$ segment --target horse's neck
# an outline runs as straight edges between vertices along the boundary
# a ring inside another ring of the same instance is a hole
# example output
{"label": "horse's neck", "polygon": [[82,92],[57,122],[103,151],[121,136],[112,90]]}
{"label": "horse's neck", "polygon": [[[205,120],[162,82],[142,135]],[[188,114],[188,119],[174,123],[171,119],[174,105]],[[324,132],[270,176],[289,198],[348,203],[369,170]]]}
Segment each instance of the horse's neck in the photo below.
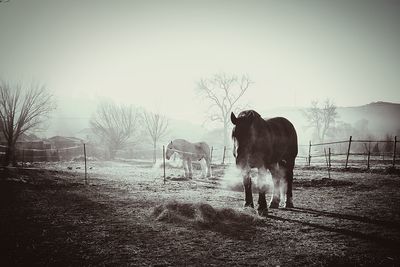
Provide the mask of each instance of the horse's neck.
{"label": "horse's neck", "polygon": [[173,149],[178,153],[181,154],[186,151],[185,150],[185,149],[183,144],[177,145],[179,146],[175,145]]}

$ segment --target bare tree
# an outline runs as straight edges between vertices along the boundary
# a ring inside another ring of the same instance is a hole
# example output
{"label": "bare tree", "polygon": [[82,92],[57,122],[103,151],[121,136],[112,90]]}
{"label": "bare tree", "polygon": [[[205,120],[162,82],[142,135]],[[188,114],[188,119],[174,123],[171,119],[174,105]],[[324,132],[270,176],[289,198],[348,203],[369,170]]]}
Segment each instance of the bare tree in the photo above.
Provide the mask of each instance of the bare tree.
{"label": "bare tree", "polygon": [[134,143],[139,139],[138,121],[140,116],[138,110],[132,106],[118,105],[113,102],[103,102],[98,105],[96,113],[93,116],[90,121],[91,126],[94,133],[101,138],[108,150],[110,159],[114,159],[117,151],[123,148],[128,142]]}
{"label": "bare tree", "polygon": [[305,110],[304,115],[309,123],[308,127],[314,128],[315,135],[319,142],[323,142],[328,132],[334,125],[335,121],[338,116],[336,109],[336,105],[329,99],[326,99],[324,102],[322,107],[320,106],[318,101],[311,101],[311,107]]}
{"label": "bare tree", "polygon": [[238,107],[237,105],[239,100],[244,94],[252,83],[251,79],[246,75],[242,75],[240,78],[236,75],[230,75],[225,73],[221,73],[213,76],[213,77],[206,79],[201,79],[197,84],[197,90],[201,96],[205,98],[209,103],[207,115],[209,120],[213,121],[222,122],[224,129],[224,145],[228,145],[228,131],[230,123],[230,115],[232,111],[237,112]]}
{"label": "bare tree", "polygon": [[144,110],[143,115],[143,116],[146,127],[147,132],[153,143],[154,152],[153,153],[153,161],[155,164],[156,160],[156,156],[157,142],[162,138],[168,133],[169,121],[166,117],[157,113],[152,113],[145,111]]}
{"label": "bare tree", "polygon": [[55,108],[54,98],[43,85],[36,84],[32,84],[28,87],[24,88],[22,84],[11,85],[11,84],[1,80],[0,85],[0,128],[5,138],[7,147],[5,157],[5,164],[15,163],[15,154],[16,144],[20,136],[28,131],[36,128],[47,119],[50,114]]}

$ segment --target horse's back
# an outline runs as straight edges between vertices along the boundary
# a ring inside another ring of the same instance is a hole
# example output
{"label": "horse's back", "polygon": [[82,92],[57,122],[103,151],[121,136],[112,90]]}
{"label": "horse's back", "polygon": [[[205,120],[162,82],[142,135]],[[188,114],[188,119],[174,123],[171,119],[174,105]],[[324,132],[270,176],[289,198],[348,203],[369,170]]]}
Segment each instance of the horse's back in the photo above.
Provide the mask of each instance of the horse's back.
{"label": "horse's back", "polygon": [[198,143],[194,143],[194,144],[196,148],[209,148],[208,144],[205,142],[196,142]]}
{"label": "horse's back", "polygon": [[200,151],[206,153],[208,155],[210,153],[210,149],[208,144],[205,142],[197,142],[199,143],[194,143],[194,145],[197,151]]}
{"label": "horse's back", "polygon": [[179,150],[181,150],[185,152],[193,153],[202,156],[202,155],[208,157],[209,157],[210,153],[210,149],[207,143],[206,142],[202,142],[192,143],[184,139],[175,139],[173,142],[175,146],[179,147]]}
{"label": "horse's back", "polygon": [[282,136],[286,138],[288,142],[293,142],[297,145],[297,136],[296,131],[293,125],[288,119],[281,117],[274,117],[276,118],[265,119],[265,123],[267,127],[273,135],[278,136]]}
{"label": "horse's back", "polygon": [[265,127],[269,136],[269,140],[273,143],[274,150],[278,153],[283,153],[285,158],[290,159],[294,159],[297,155],[298,151],[298,147],[297,134],[295,128],[291,122],[287,119],[282,117],[274,117],[276,118],[265,119]]}

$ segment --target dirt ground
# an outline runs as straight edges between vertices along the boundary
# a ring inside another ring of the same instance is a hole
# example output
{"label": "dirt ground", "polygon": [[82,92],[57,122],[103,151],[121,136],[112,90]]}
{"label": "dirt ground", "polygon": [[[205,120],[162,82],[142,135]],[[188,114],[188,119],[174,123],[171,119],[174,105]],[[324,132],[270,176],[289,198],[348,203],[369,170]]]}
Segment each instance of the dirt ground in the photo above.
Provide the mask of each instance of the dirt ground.
{"label": "dirt ground", "polygon": [[[332,172],[329,179],[327,172],[319,170],[295,169],[294,196],[295,209],[270,209],[267,218],[257,216],[253,209],[243,208],[243,194],[240,190],[240,185],[227,184],[224,179],[230,174],[225,167],[216,166],[213,179],[202,179],[197,169],[193,180],[181,178],[181,169],[167,168],[167,181],[163,182],[162,169],[138,162],[89,162],[89,185],[85,185],[82,162],[42,164],[39,170],[0,169],[0,237],[2,266],[41,265],[61,266],[94,265],[172,266],[193,265],[222,266],[249,265],[316,266],[377,266],[400,266],[400,175],[359,172]],[[254,193],[255,203],[258,197]]]}

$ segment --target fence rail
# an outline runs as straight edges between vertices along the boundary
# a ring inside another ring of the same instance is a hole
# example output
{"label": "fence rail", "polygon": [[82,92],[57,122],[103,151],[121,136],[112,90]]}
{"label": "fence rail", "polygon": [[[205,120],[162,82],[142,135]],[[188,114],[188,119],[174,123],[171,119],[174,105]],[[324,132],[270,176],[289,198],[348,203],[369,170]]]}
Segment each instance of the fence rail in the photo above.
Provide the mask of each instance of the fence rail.
{"label": "fence rail", "polygon": [[[373,140],[353,139],[351,135],[348,140],[334,141],[319,143],[299,144],[299,148],[308,148],[308,153],[299,154],[296,159],[297,165],[316,166],[324,165],[329,161],[332,166],[348,168],[350,166],[365,166],[369,168],[372,166],[386,166],[399,164],[400,156],[397,150],[399,150],[397,136],[392,140]],[[85,152],[89,158],[93,155],[93,151],[98,148],[92,144],[82,144],[69,147],[46,149],[38,149],[16,148],[16,157],[18,162],[55,161],[70,160],[77,157],[84,157]],[[234,164],[235,160],[231,152],[232,148],[225,146],[217,147],[211,146],[211,164]],[[382,143],[391,144],[391,152],[373,152],[370,145],[374,143],[378,144]],[[134,156],[125,159],[134,159],[143,155],[153,156],[154,149],[132,149]],[[157,147],[156,154],[158,159],[162,159],[164,154],[163,147]],[[5,157],[6,146],[0,144],[0,160]],[[355,150],[354,145],[362,143],[364,147],[360,146]],[[174,152],[179,152],[189,154],[189,152],[174,150]],[[360,153],[360,149],[364,149],[364,151]]]}
{"label": "fence rail", "polygon": [[[338,167],[344,165],[344,168],[348,168],[352,162],[359,166],[365,162],[365,166],[369,169],[372,162],[379,167],[385,165],[392,165],[394,168],[400,159],[397,144],[399,142],[396,135],[393,140],[371,140],[353,139],[351,135],[347,141],[337,141],[313,144],[310,140],[308,147],[308,155],[302,155],[297,157],[308,159],[306,165],[311,166],[312,159],[325,158],[327,157],[326,153],[322,153],[322,150],[312,148],[319,147],[327,148],[332,151],[329,155],[329,161],[331,161],[331,157],[336,157],[336,159],[332,159],[332,162],[335,162]],[[381,152],[371,152],[371,143],[384,143],[392,145],[391,152],[387,151]],[[346,144],[347,148],[345,153],[339,149],[339,152],[334,152],[331,145]],[[356,143],[365,145],[363,146],[364,152],[360,152],[361,148],[359,147],[355,152],[353,148]],[[316,165],[324,164],[324,160],[318,160],[312,163]]]}

